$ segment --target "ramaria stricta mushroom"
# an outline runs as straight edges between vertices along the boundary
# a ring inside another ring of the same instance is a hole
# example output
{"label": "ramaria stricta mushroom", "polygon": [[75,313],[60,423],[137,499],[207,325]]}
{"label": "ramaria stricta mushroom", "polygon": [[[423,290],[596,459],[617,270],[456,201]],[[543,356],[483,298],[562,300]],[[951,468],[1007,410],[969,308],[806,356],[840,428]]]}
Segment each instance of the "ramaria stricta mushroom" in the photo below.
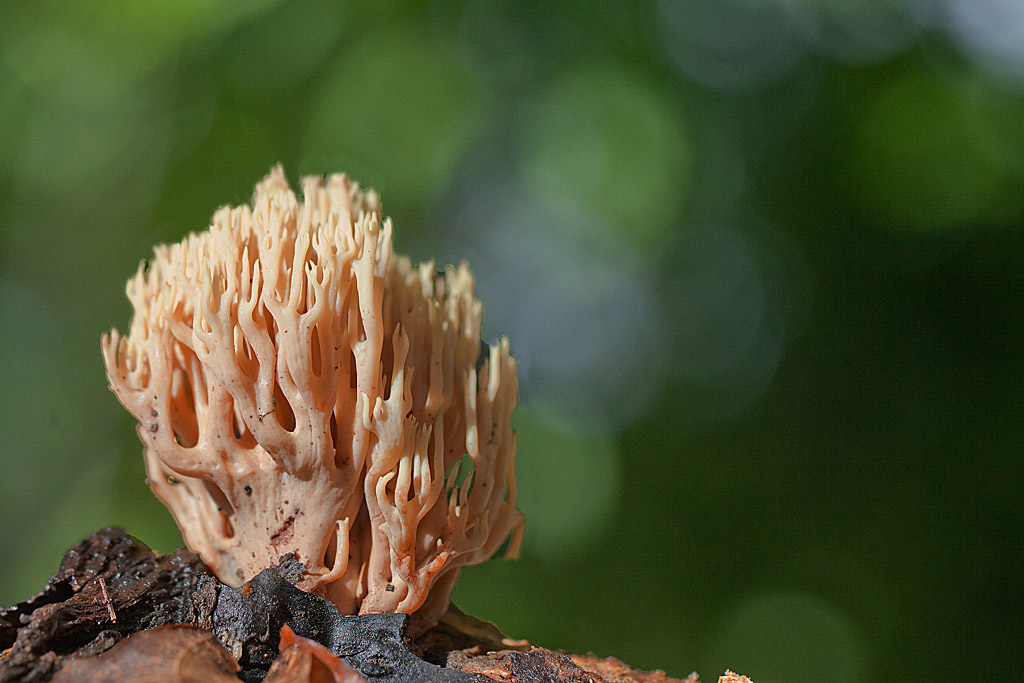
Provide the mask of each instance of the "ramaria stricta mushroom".
{"label": "ramaria stricta mushroom", "polygon": [[506,338],[488,348],[480,342],[482,307],[467,263],[438,272],[432,262],[416,266],[392,252],[392,223],[383,217],[378,196],[342,174],[302,179],[303,198],[298,199],[278,166],[256,187],[251,206],[220,208],[208,230],[172,246],[161,245],[126,286],[134,311],[127,336],[113,330],[102,338],[102,349],[110,386],[122,404],[138,419],[150,487],[171,511],[187,543],[227,585],[237,586],[290,553],[306,568],[297,586],[331,600],[343,614],[404,611],[430,623],[446,610],[460,568],[487,560],[511,537],[505,556],[516,556],[522,529],[514,473],[516,438],[509,421],[517,400],[516,366]]}

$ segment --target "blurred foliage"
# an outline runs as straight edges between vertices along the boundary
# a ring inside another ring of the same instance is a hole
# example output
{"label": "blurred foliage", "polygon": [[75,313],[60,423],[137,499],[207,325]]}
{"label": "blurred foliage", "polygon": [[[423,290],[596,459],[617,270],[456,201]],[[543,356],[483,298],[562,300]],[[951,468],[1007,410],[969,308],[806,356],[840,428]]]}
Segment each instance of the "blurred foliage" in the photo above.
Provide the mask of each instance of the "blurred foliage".
{"label": "blurred foliage", "polygon": [[44,2],[0,4],[0,589],[0,604],[19,601],[40,588],[68,545],[98,527],[119,524],[163,552],[182,543],[172,519],[149,492],[131,419],[107,390],[97,343],[101,330],[129,322],[123,283],[155,244],[204,228],[217,205],[246,201],[256,180],[279,161],[291,176],[344,170],[381,192],[400,250],[443,261],[472,260],[486,307],[486,334],[508,334],[521,364],[521,505],[529,520],[522,561],[467,570],[455,596],[461,608],[545,645],[620,657],[636,666],[714,677],[730,666],[759,681],[882,681],[910,673],[921,679],[993,680],[1015,670],[1024,625],[1021,448],[1024,426],[1024,6],[1003,0],[680,0],[561,2],[332,3],[325,0]]}

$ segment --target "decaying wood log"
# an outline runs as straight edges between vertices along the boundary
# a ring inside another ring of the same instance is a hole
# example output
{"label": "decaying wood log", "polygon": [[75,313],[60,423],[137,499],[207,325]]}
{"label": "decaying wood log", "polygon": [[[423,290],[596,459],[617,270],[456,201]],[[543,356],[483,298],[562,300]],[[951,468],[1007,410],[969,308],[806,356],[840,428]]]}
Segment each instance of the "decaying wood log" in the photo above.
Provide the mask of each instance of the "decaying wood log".
{"label": "decaying wood log", "polygon": [[[616,660],[560,653],[506,638],[494,627],[451,608],[435,627],[413,639],[407,638],[408,615],[399,614],[342,615],[328,602],[293,586],[302,568],[290,556],[237,589],[221,584],[195,554],[182,550],[161,557],[120,529],[108,528],[87,537],[67,553],[59,569],[40,593],[0,612],[0,682],[165,681],[180,683],[216,683],[241,680],[280,683],[323,681],[482,683],[494,680],[515,683],[579,682],[584,683],[698,683],[696,673],[681,682],[660,672],[639,672]],[[722,682],[749,683],[747,679],[730,674]]]}

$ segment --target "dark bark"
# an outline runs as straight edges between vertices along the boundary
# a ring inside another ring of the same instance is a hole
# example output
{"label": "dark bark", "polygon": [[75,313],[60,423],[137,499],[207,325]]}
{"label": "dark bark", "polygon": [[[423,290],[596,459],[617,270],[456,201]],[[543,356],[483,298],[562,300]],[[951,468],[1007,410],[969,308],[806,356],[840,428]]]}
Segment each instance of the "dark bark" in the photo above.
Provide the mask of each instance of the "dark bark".
{"label": "dark bark", "polygon": [[330,603],[293,586],[302,568],[290,557],[237,589],[221,584],[195,554],[182,550],[162,557],[119,529],[106,529],[89,536],[67,553],[60,568],[40,593],[0,612],[0,682],[160,680],[205,683],[234,680],[286,683],[290,681],[333,681],[482,683],[496,678],[507,683],[655,681],[671,681],[659,672],[645,675],[615,661],[568,655],[505,639],[494,627],[451,609],[438,625],[413,639],[407,637],[408,615],[396,614],[342,616]]}

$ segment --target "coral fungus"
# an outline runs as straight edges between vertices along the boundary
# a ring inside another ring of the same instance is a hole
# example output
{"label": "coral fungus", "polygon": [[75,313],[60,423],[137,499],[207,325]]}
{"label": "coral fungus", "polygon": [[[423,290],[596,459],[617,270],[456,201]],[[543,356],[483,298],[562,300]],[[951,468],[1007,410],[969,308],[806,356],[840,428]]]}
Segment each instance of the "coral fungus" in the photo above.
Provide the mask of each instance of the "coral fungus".
{"label": "coral fungus", "polygon": [[432,262],[416,266],[392,252],[392,223],[382,217],[379,198],[342,175],[303,178],[301,201],[277,167],[256,187],[252,205],[220,208],[209,229],[172,246],[161,245],[126,286],[134,312],[127,336],[113,330],[101,341],[108,379],[119,400],[139,421],[150,487],[172,512],[188,544],[225,583],[237,586],[290,553],[306,567],[298,586],[329,599],[344,613],[416,612],[429,621],[445,610],[460,567],[485,561],[512,535],[507,554],[516,555],[523,523],[516,506],[514,460],[517,440],[509,421],[517,400],[516,364],[505,338],[482,353],[480,337],[482,307],[474,294],[474,281],[466,263],[437,272]]}

